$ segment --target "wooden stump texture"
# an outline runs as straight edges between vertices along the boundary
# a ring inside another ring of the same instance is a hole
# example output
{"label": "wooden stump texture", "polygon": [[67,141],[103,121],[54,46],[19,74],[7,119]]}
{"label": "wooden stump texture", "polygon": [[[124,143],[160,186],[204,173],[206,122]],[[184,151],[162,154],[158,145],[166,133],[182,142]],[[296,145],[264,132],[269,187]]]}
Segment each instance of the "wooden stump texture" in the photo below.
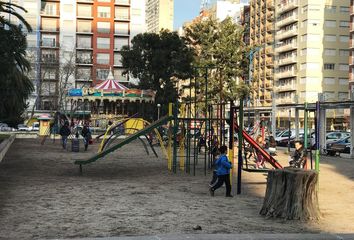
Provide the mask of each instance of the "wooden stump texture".
{"label": "wooden stump texture", "polygon": [[311,170],[306,170],[295,168],[287,168],[285,169],[278,169],[269,171],[268,175],[266,192],[262,208],[259,214],[269,217],[281,218],[291,220],[317,220],[320,216],[318,201],[318,172]]}

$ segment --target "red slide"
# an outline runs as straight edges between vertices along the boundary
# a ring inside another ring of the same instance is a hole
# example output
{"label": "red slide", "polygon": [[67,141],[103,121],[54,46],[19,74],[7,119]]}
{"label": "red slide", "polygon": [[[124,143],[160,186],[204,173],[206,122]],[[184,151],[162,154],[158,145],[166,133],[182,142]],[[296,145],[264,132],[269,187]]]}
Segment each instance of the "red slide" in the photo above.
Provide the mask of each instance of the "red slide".
{"label": "red slide", "polygon": [[[277,169],[281,169],[283,168],[276,159],[275,159],[267,152],[261,147],[258,144],[254,139],[243,130],[242,132],[243,136],[244,139],[258,152],[264,157],[266,161],[270,163],[273,167]],[[239,130],[239,128],[237,124],[236,123],[234,128],[237,133]]]}

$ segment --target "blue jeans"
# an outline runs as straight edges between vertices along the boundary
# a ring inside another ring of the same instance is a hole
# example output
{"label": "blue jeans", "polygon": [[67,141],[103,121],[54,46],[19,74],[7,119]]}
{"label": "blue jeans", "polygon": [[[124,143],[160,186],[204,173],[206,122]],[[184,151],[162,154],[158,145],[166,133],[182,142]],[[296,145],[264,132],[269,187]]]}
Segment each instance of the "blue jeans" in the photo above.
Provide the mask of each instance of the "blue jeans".
{"label": "blue jeans", "polygon": [[62,136],[62,143],[63,149],[66,149],[67,142],[68,136]]}

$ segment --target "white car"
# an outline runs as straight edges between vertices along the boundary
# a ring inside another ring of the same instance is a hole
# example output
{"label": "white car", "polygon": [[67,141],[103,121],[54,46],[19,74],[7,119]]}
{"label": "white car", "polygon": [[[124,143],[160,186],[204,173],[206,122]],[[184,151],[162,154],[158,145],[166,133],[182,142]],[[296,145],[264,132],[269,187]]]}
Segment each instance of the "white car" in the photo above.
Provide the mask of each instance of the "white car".
{"label": "white car", "polygon": [[17,127],[18,131],[30,131],[31,130],[30,127],[26,126],[28,125],[23,124],[19,124]]}

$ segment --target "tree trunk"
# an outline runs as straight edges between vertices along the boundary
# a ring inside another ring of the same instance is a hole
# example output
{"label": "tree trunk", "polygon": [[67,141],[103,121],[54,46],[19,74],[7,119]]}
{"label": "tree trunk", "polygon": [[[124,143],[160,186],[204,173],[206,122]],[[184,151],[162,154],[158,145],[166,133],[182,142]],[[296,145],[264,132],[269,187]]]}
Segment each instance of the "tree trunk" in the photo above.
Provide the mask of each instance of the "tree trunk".
{"label": "tree trunk", "polygon": [[320,215],[318,200],[318,173],[312,170],[308,171],[296,168],[287,168],[285,169],[270,170],[268,174],[266,194],[260,214],[269,217],[282,218],[291,220],[295,219],[302,220],[319,219]]}

